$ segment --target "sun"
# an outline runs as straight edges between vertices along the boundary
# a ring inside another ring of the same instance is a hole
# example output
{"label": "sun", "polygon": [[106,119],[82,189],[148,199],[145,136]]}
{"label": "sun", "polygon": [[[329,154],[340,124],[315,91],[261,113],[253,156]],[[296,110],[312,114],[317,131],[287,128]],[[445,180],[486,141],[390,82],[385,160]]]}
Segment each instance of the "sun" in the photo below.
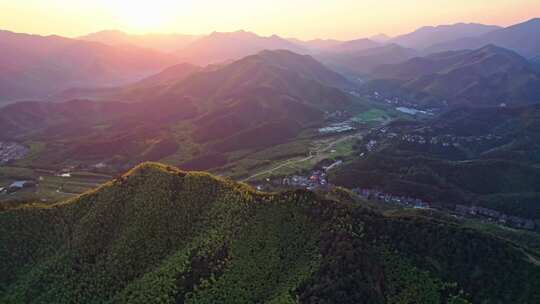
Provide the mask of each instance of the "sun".
{"label": "sun", "polygon": [[159,30],[174,19],[179,10],[186,9],[185,4],[186,1],[170,0],[115,0],[110,2],[115,16],[117,16],[119,22],[132,30],[139,31],[148,31]]}

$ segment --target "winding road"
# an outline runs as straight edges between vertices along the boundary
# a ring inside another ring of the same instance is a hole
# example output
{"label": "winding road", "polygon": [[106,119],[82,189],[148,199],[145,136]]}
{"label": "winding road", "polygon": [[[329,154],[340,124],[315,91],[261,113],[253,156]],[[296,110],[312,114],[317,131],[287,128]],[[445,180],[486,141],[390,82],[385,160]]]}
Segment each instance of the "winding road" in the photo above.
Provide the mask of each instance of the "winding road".
{"label": "winding road", "polygon": [[359,134],[355,133],[335,140],[331,142],[321,149],[309,152],[310,155],[304,158],[296,160],[290,160],[278,165],[275,167],[262,171],[242,180],[242,182],[246,182],[251,180],[257,177],[271,173],[288,166],[307,161],[312,159],[318,156],[322,153],[326,152],[334,147],[338,144],[348,140],[359,136]]}

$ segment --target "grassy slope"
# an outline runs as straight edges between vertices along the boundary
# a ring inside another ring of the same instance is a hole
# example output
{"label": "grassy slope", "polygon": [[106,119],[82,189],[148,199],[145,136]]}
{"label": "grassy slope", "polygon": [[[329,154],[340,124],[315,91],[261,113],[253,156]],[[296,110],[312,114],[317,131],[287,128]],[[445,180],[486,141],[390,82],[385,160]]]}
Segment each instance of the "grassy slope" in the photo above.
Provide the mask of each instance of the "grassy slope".
{"label": "grassy slope", "polygon": [[525,256],[509,244],[473,231],[460,229],[448,222],[421,217],[395,215],[387,217],[361,206],[354,207],[345,199],[341,204],[304,191],[275,194],[257,193],[247,186],[201,173],[187,173],[155,164],[146,164],[94,191],[52,207],[28,206],[0,212],[0,303],[250,303],[259,302],[278,303],[438,303],[465,290],[465,298],[505,303],[531,303],[539,300],[540,269],[527,261]]}

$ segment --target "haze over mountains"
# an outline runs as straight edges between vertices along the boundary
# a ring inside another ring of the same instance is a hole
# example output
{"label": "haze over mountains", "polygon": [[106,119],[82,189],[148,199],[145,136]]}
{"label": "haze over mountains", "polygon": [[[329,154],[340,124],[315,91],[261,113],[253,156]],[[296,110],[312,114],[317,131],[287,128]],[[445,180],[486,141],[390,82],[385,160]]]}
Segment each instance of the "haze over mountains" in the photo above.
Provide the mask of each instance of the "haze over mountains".
{"label": "haze over mountains", "polygon": [[196,35],[172,34],[156,34],[133,35],[117,30],[108,30],[94,33],[79,37],[77,39],[102,43],[115,46],[130,45],[137,46],[143,48],[153,49],[157,51],[168,52],[172,52],[177,51],[187,46],[201,37]]}
{"label": "haze over mountains", "polygon": [[343,53],[339,52],[330,52],[316,55],[316,58],[330,67],[346,75],[353,77],[357,76],[369,77],[373,69],[384,64],[391,64],[403,62],[414,57],[420,56],[420,52],[414,49],[402,47],[394,43],[381,46],[350,52]]}
{"label": "haze over mountains", "polygon": [[540,38],[538,34],[540,26],[540,18],[536,18],[528,21],[481,35],[477,37],[467,38],[463,38],[435,45],[427,49],[431,52],[462,49],[474,49],[489,44],[493,44],[501,47],[510,49],[515,51],[527,58],[532,58],[537,57],[540,53]]}
{"label": "haze over mountains", "polygon": [[128,83],[150,75],[175,63],[174,57],[163,53],[134,47],[113,47],[105,44],[76,40],[55,36],[39,36],[0,31],[0,50],[2,54],[0,61],[0,67],[2,71],[0,78],[0,101],[5,101],[35,98],[42,98],[50,94],[75,86],[101,86]]}
{"label": "haze over mountains", "polygon": [[[62,103],[23,102],[8,106],[0,110],[1,138],[23,140],[46,138],[50,143],[44,157],[43,162],[57,162],[68,156],[81,160],[110,160],[115,157],[123,158],[125,163],[160,159],[176,151],[178,145],[172,140],[174,133],[169,126],[182,125],[188,142],[194,142],[204,146],[199,152],[202,156],[214,150],[224,160],[226,153],[239,150],[261,148],[285,142],[295,137],[307,126],[321,125],[326,111],[334,112],[345,107],[350,103],[350,96],[339,90],[351,87],[351,83],[344,77],[328,69],[309,56],[303,56],[287,51],[264,51],[256,55],[249,56],[225,66],[202,69],[187,65],[178,66],[133,85],[125,87],[85,92],[99,99],[122,101],[124,103],[113,102],[74,101]],[[151,139],[157,143],[155,155],[149,158],[148,149],[143,143]],[[163,150],[163,146],[171,147]]]}
{"label": "haze over mountains", "polygon": [[[263,51],[255,55],[247,55],[226,65],[221,61],[251,53],[261,48],[288,48],[309,52],[305,47],[278,37],[262,37],[246,32],[216,33],[200,39],[176,54],[193,54],[192,61],[222,63],[218,65],[200,66],[187,63],[173,65],[152,76],[128,85],[116,86],[109,82],[107,88],[97,88],[88,81],[80,88],[66,91],[52,100],[91,99],[97,102],[114,101],[110,106],[99,106],[93,101],[77,101],[60,105],[16,104],[0,111],[3,138],[34,139],[41,137],[58,138],[58,145],[49,144],[46,160],[53,155],[59,160],[73,149],[83,152],[73,157],[84,159],[109,160],[119,154],[123,160],[119,163],[132,164],[140,160],[155,160],[141,144],[150,138],[158,138],[156,150],[168,147],[156,155],[162,158],[177,150],[178,145],[172,141],[173,135],[167,127],[188,121],[186,140],[204,146],[199,150],[203,158],[214,149],[222,160],[232,151],[266,147],[295,138],[304,130],[319,125],[326,114],[342,109],[350,103],[352,96],[347,92],[383,89],[394,92],[420,106],[441,106],[462,104],[477,105],[494,105],[538,102],[539,74],[534,65],[514,52],[495,46],[489,46],[473,51],[467,50],[435,54],[420,58],[422,52],[395,44],[381,44],[364,39],[343,43],[335,41],[318,41],[334,51],[314,51],[316,57],[329,67],[324,66],[312,57],[300,55],[290,51]],[[6,36],[35,42],[57,40],[68,45],[89,45],[100,51],[111,51],[119,48],[92,42],[82,42],[54,37],[37,37],[11,34]],[[104,144],[122,148],[96,154],[84,152],[85,144],[80,145],[80,132]],[[131,46],[127,49],[171,60],[171,56]],[[92,63],[113,59],[96,56],[84,59]],[[49,56],[57,56],[58,43],[51,43]],[[364,84],[356,82],[358,76],[377,80]],[[82,109],[91,109],[88,119],[80,119]],[[128,66],[130,57],[121,59]],[[463,33],[462,25],[457,25],[459,33]],[[136,63],[140,66],[153,64],[143,62]],[[196,52],[201,47],[209,52]],[[112,144],[119,140],[128,144]]]}
{"label": "haze over mountains", "polygon": [[400,45],[404,47],[413,48],[421,50],[437,44],[459,39],[478,36],[489,33],[496,30],[501,29],[501,27],[472,23],[459,23],[451,25],[429,26],[423,27],[413,32],[390,39],[390,42]]}
{"label": "haze over mountains", "polygon": [[194,42],[194,43],[179,51],[178,54],[181,60],[197,64],[209,64],[220,63],[241,58],[265,50],[272,50],[283,49],[293,51],[299,53],[306,53],[308,50],[303,48],[277,36],[266,37],[262,37],[250,32],[242,31],[226,33],[215,32]]}

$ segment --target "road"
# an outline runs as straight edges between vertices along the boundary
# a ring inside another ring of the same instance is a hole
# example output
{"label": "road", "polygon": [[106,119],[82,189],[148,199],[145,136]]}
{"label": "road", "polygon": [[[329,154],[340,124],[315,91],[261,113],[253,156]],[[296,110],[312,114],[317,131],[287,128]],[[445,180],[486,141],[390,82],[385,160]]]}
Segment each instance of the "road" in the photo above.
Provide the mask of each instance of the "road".
{"label": "road", "polygon": [[241,181],[245,182],[253,179],[257,177],[265,175],[276,171],[282,168],[296,164],[311,160],[312,159],[329,150],[330,150],[338,144],[353,138],[358,137],[358,133],[354,134],[343,137],[331,142],[321,149],[314,151],[310,151],[309,156],[301,159],[295,160],[290,160],[278,165],[277,166],[257,173]]}

